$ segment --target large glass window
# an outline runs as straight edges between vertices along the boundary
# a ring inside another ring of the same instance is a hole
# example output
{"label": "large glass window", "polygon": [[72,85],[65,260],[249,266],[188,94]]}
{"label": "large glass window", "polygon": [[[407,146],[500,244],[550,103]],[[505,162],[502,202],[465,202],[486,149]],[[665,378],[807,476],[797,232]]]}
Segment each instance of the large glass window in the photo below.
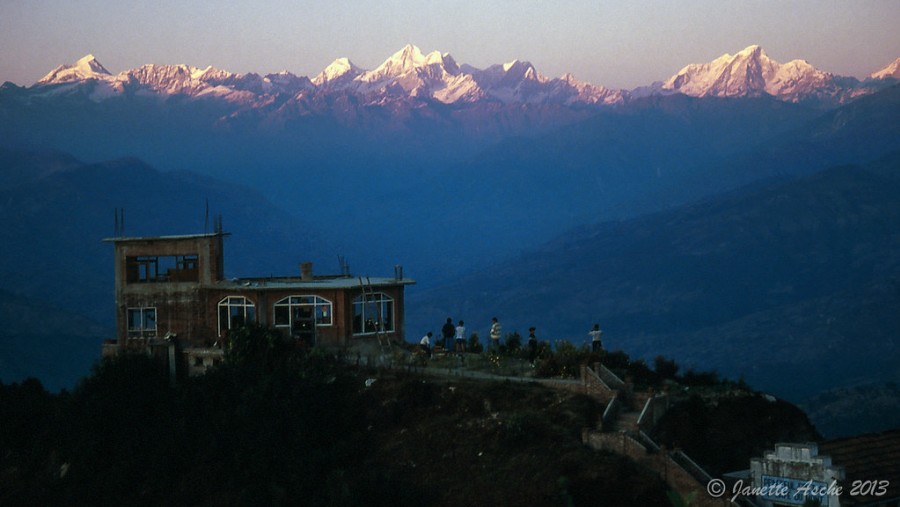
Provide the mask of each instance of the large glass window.
{"label": "large glass window", "polygon": [[332,302],[318,296],[292,296],[281,299],[274,304],[274,322],[276,327],[296,327],[299,321],[314,321],[316,326],[329,326],[333,325]]}
{"label": "large glass window", "polygon": [[256,322],[255,313],[255,306],[250,300],[242,296],[229,296],[218,302],[218,331],[220,336],[224,335],[229,330],[238,328],[244,325]]}
{"label": "large glass window", "polygon": [[394,331],[394,308],[393,299],[383,293],[374,293],[355,297],[353,301],[353,334],[370,334],[378,332],[390,332]]}
{"label": "large glass window", "polygon": [[157,327],[156,307],[133,307],[126,309],[127,323],[127,332],[129,337],[151,337],[156,335]]}

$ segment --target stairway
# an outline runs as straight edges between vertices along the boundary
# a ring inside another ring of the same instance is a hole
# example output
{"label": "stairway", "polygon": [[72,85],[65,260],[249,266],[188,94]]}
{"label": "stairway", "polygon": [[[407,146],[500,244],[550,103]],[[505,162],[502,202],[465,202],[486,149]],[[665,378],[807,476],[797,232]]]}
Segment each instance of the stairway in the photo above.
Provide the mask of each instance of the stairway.
{"label": "stairway", "polygon": [[611,430],[614,431],[621,431],[629,433],[634,433],[638,431],[638,420],[640,416],[640,411],[629,411],[620,413],[613,422]]}

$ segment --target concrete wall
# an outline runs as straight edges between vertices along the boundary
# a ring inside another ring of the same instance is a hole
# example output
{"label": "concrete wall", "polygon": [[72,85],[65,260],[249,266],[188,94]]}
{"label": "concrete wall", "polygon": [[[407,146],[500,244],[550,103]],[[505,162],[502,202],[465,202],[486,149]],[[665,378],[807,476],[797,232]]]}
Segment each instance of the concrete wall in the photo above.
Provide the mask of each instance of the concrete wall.
{"label": "concrete wall", "polygon": [[[844,480],[844,470],[840,467],[833,467],[830,456],[819,456],[818,447],[815,443],[798,444],[794,443],[776,444],[775,451],[767,451],[762,458],[755,458],[751,460],[751,476],[754,487],[761,487],[767,484],[777,483],[784,479],[787,485],[791,480],[804,482],[813,481],[814,485],[822,485],[826,487],[834,482],[838,482]],[[839,507],[841,498],[837,495],[828,495],[828,507]],[[770,501],[760,500],[761,505],[768,506],[776,504]]]}

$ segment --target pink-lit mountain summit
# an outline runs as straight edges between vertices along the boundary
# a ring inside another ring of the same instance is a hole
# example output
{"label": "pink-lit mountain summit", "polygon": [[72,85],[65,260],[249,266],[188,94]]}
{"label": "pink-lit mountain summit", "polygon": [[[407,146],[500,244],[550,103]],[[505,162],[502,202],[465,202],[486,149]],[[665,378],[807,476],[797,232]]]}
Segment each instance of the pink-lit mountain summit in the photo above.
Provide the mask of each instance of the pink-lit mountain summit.
{"label": "pink-lit mountain summit", "polygon": [[374,69],[366,70],[354,65],[349,58],[339,58],[312,79],[284,72],[262,76],[254,73],[238,74],[210,67],[200,68],[183,65],[146,65],[113,75],[91,54],[70,65],[60,65],[31,87],[32,91],[56,94],[63,93],[80,84],[91,83],[90,98],[96,101],[121,94],[204,97],[213,97],[249,106],[268,102],[266,96],[285,95],[298,99],[310,94],[340,92],[360,97],[363,102],[377,104],[389,100],[417,99],[457,105],[491,102],[505,104],[548,104],[564,106],[603,106],[620,104],[638,95],[679,93],[697,97],[752,97],[768,95],[785,102],[816,102],[828,106],[836,105],[880,89],[898,79],[897,60],[875,72],[864,82],[819,70],[803,60],[794,60],[782,64],[770,58],[761,47],[753,45],[733,55],[726,54],[708,63],[688,65],[665,81],[632,91],[611,89],[578,80],[570,74],[552,79],[540,73],[530,62],[516,60],[479,69],[466,64],[458,64],[450,54],[435,51],[426,54],[410,43]]}

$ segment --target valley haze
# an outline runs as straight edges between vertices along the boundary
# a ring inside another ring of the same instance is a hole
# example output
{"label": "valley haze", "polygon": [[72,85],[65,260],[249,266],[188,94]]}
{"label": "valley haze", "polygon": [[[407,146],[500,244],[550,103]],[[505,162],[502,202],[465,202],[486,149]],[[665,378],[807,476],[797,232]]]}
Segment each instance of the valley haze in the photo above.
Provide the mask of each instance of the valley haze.
{"label": "valley haze", "polygon": [[[227,276],[264,276],[291,273],[300,261],[313,260],[317,272],[338,272],[337,256],[346,256],[354,273],[380,275],[399,263],[418,283],[407,297],[407,340],[436,329],[446,317],[463,318],[484,338],[491,316],[499,315],[507,333],[537,325],[541,339],[583,342],[592,323],[601,322],[608,345],[649,359],[661,353],[689,367],[709,368],[798,401],[827,390],[899,381],[896,370],[900,273],[900,186],[900,59],[884,62],[862,78],[832,74],[801,59],[777,62],[759,44],[727,52],[705,63],[687,62],[667,79],[628,90],[595,85],[568,74],[550,78],[528,61],[517,60],[477,67],[408,43],[370,71],[340,57],[316,75],[236,73],[213,67],[149,64],[113,74],[93,54],[55,68],[27,88],[6,82],[0,89],[0,209],[9,218],[0,229],[5,300],[0,376],[4,383],[35,374],[53,388],[70,387],[99,351],[99,343],[112,326],[112,252],[98,241],[112,231],[112,209],[125,208],[129,233],[142,235],[202,232],[206,205],[225,218]],[[45,365],[35,345],[51,338],[58,346],[58,368]]]}

